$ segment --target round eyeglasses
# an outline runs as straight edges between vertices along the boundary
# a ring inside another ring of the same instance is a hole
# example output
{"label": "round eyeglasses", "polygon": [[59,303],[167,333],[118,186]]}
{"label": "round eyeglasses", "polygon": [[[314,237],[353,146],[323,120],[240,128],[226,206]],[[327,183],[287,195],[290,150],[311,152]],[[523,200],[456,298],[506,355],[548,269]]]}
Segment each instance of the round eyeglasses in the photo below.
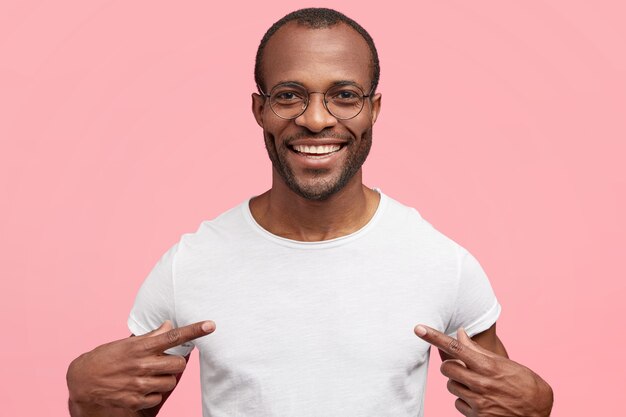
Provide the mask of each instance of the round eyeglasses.
{"label": "round eyeglasses", "polygon": [[323,94],[324,98],[323,103],[328,112],[337,119],[344,120],[351,119],[357,116],[363,109],[365,98],[370,97],[371,93],[365,94],[359,86],[352,84],[338,84],[331,87],[325,92],[308,91],[301,85],[293,83],[284,83],[276,85],[267,95],[259,86],[260,93],[269,99],[270,107],[273,112],[279,117],[285,119],[295,119],[305,112],[309,103],[310,94]]}

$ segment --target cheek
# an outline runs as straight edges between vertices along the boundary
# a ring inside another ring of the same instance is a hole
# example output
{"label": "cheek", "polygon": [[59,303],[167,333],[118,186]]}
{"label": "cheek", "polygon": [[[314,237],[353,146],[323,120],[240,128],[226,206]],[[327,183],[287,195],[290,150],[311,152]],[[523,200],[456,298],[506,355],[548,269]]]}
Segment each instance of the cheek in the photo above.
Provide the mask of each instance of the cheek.
{"label": "cheek", "polygon": [[362,118],[360,114],[357,118],[360,120],[354,120],[353,123],[346,123],[345,125],[352,135],[358,140],[362,140],[366,136],[368,132],[372,127],[370,120],[366,117]]}
{"label": "cheek", "polygon": [[266,138],[266,140],[270,139],[276,143],[287,135],[288,123],[284,123],[282,120],[278,121],[271,118],[266,118],[264,130],[264,134]]}

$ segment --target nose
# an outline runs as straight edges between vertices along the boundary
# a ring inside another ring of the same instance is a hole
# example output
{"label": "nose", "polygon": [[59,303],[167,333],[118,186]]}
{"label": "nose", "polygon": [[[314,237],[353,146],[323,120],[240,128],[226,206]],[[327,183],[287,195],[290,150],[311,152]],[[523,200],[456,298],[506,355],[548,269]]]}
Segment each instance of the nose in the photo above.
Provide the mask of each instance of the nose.
{"label": "nose", "polygon": [[295,123],[300,126],[304,127],[313,132],[319,132],[328,127],[331,127],[337,124],[337,119],[329,112],[324,104],[324,93],[310,92],[309,95],[309,101],[307,107],[303,113],[295,119]]}

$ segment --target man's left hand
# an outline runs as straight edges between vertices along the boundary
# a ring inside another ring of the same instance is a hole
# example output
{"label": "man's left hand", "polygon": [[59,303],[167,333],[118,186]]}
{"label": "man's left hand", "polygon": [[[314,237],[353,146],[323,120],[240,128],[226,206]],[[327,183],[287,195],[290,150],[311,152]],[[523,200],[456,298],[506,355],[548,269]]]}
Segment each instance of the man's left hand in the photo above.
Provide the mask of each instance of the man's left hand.
{"label": "man's left hand", "polygon": [[472,340],[462,328],[457,331],[457,340],[431,328],[423,325],[417,325],[414,332],[425,341],[438,348],[453,358],[443,361],[441,368],[442,374],[449,378],[447,389],[458,398],[455,403],[457,410],[466,417],[546,417],[550,415],[553,402],[553,393],[551,388],[541,377],[525,366],[485,349]]}

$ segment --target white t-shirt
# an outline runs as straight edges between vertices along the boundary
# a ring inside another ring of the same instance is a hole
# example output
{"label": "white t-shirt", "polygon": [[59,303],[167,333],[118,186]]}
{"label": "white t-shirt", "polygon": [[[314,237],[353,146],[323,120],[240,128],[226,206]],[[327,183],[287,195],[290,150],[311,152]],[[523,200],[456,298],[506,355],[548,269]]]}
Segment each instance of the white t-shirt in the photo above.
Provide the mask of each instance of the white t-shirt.
{"label": "white t-shirt", "polygon": [[413,209],[402,205],[381,193],[379,207],[368,224],[353,234],[321,242],[300,242],[273,235],[258,225],[252,216],[247,202],[210,221],[203,222],[196,233],[184,235],[158,262],[140,289],[128,321],[131,332],[140,335],[156,328],[167,318],[178,326],[209,319],[216,323],[216,332],[174,349],[170,353],[185,355],[195,346],[200,352],[203,410],[204,417],[322,417],[339,416],[362,417],[414,417],[423,415],[423,401],[430,346],[414,334],[414,325],[424,323],[452,335],[462,325],[471,336],[487,329],[498,319],[501,308],[481,267],[471,254],[436,230]]}

